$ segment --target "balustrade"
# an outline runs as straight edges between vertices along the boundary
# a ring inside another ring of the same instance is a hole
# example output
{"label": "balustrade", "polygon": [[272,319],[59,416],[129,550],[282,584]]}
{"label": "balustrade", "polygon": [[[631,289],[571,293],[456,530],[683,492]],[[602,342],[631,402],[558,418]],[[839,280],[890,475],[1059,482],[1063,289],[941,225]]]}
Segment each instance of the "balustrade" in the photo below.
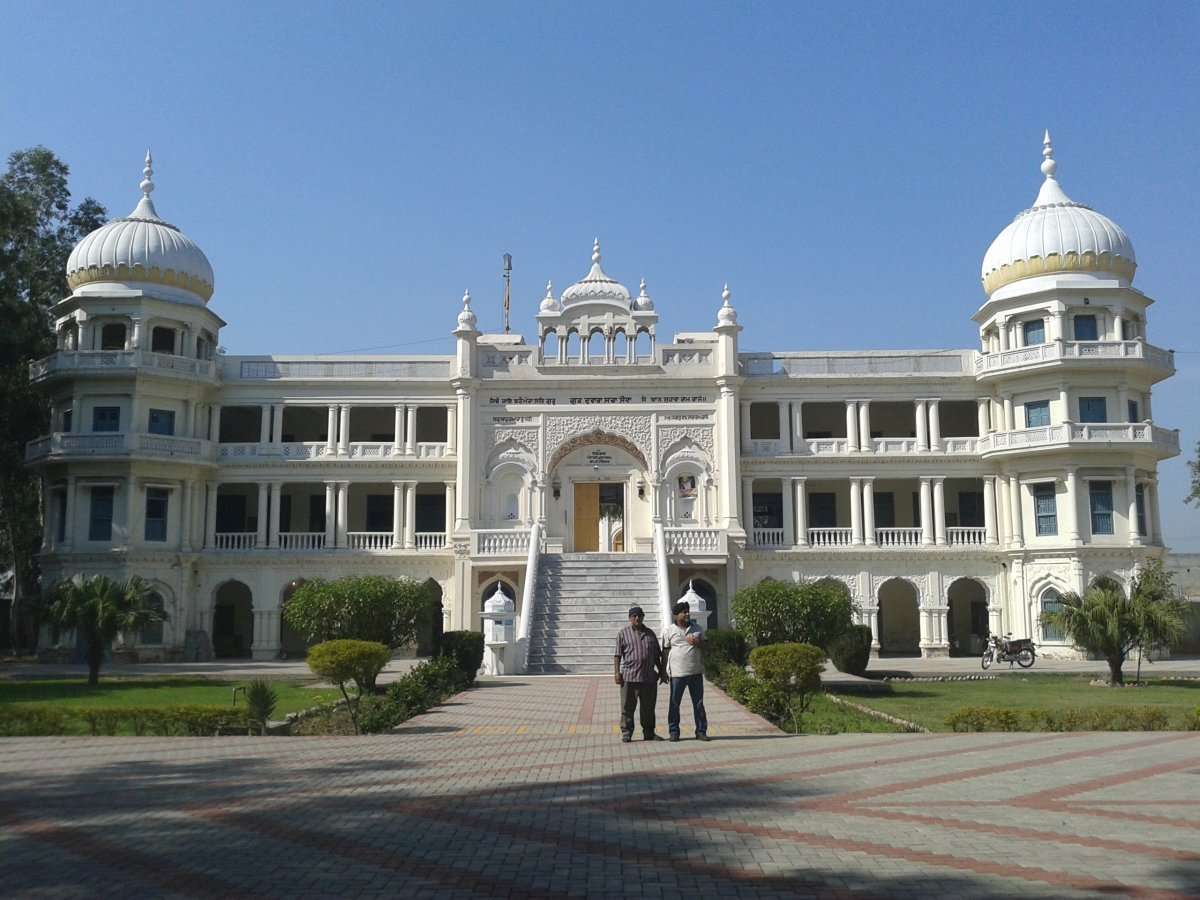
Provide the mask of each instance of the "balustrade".
{"label": "balustrade", "polygon": [[279,532],[279,548],[287,550],[322,550],[325,545],[325,534],[321,532]]}
{"label": "balustrade", "polygon": [[1158,368],[1174,370],[1175,366],[1172,352],[1138,341],[1057,341],[1029,346],[995,353],[976,353],[974,364],[976,374],[981,374],[1016,369],[1026,366],[1065,360],[1104,359],[1123,359],[1144,361]]}
{"label": "balustrade", "polygon": [[218,532],[213,535],[213,545],[216,550],[249,550],[254,548],[256,544],[257,532]]}
{"label": "balustrade", "polygon": [[674,553],[694,554],[701,553],[723,553],[723,539],[724,531],[720,529],[688,527],[674,527],[665,529],[665,536],[669,552]]}
{"label": "balustrade", "polygon": [[810,546],[817,548],[850,546],[852,541],[852,529],[837,527],[819,527],[815,528],[809,527],[808,532],[808,539]]}
{"label": "balustrade", "polygon": [[950,546],[983,546],[986,542],[986,527],[948,527],[946,531],[947,541]]}
{"label": "balustrade", "polygon": [[753,544],[760,547],[780,547],[784,546],[784,528],[763,528],[755,527],[753,530]]}
{"label": "balustrade", "polygon": [[149,434],[131,434],[115,432],[79,433],[56,432],[29,442],[26,446],[26,459],[30,461],[47,456],[70,455],[84,456],[89,455],[134,454],[161,457],[177,457],[200,458],[208,455],[208,441],[180,436]]}
{"label": "balustrade", "polygon": [[919,547],[922,540],[922,529],[918,527],[886,527],[875,529],[875,536],[877,544],[882,548],[907,547]]}
{"label": "balustrade", "polygon": [[443,549],[446,545],[446,534],[443,532],[416,532],[415,537],[416,550]]}
{"label": "balustrade", "polygon": [[346,532],[347,549],[365,551],[382,551],[392,549],[392,540],[393,536],[391,531],[385,532]]}
{"label": "balustrade", "polygon": [[523,530],[503,529],[474,531],[475,543],[475,553],[479,555],[522,555],[528,551],[529,532]]}
{"label": "balustrade", "polygon": [[217,376],[218,371],[213,361],[140,350],[117,350],[113,351],[60,351],[30,364],[30,378],[35,381],[57,372],[66,372],[83,370],[142,369],[165,371],[211,379]]}

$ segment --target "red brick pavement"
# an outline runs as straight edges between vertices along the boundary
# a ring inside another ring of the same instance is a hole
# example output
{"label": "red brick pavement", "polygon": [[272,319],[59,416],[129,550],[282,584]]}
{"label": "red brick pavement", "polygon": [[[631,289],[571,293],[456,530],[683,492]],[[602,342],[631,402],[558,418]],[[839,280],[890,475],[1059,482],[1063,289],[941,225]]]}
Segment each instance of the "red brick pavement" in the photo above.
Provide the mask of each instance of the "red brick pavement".
{"label": "red brick pavement", "polygon": [[8,739],[0,742],[0,896],[74,897],[113,896],[449,897],[712,896],[929,897],[1200,896],[1200,734],[784,736],[710,688],[710,743],[619,743],[616,731],[618,692],[608,679],[546,678],[491,681],[386,736],[298,739]]}

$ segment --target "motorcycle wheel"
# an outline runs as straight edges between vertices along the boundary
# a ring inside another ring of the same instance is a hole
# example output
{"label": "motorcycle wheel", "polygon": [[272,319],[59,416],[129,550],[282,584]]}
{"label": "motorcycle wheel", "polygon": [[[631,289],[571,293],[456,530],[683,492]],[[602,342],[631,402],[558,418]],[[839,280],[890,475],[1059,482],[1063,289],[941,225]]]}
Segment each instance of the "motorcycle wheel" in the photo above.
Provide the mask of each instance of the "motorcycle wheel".
{"label": "motorcycle wheel", "polygon": [[1023,668],[1029,668],[1034,664],[1035,660],[1034,652],[1028,648],[1024,648],[1019,653],[1016,660],[1019,666]]}
{"label": "motorcycle wheel", "polygon": [[981,658],[981,665],[984,670],[987,670],[991,665],[993,660],[991,651],[989,650],[984,652]]}

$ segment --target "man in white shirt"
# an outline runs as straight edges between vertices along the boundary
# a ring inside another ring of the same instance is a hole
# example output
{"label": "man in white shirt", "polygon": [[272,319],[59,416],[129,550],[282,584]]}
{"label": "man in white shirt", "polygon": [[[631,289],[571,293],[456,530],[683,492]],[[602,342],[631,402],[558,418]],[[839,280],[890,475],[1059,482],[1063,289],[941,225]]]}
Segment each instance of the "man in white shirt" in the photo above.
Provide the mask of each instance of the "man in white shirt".
{"label": "man in white shirt", "polygon": [[680,704],[685,688],[691,697],[697,740],[707,741],[707,720],[703,700],[703,666],[701,645],[703,632],[690,618],[690,606],[685,600],[675,604],[672,609],[674,621],[664,631],[662,641],[664,650],[663,669],[670,677],[670,699],[668,720],[669,740],[677,743],[680,739]]}

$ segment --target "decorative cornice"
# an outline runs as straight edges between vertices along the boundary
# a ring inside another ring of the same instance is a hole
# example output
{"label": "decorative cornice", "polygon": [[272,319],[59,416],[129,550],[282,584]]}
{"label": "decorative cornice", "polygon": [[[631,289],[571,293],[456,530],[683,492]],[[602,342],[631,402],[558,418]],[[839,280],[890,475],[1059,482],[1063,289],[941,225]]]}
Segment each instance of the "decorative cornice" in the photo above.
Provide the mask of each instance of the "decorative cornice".
{"label": "decorative cornice", "polygon": [[1131,281],[1138,265],[1133,260],[1107,253],[1097,254],[1088,252],[1083,254],[1069,253],[1064,255],[1056,254],[1016,261],[991,271],[982,279],[985,292],[990,295],[1001,287],[1021,279],[1045,274],[1079,272],[1101,272],[1113,274]]}
{"label": "decorative cornice", "polygon": [[206,302],[213,296],[214,286],[189,274],[152,267],[148,269],[140,266],[116,265],[108,265],[92,266],[75,270],[67,278],[69,286],[74,290],[86,284],[101,282],[141,282],[161,284],[186,290],[199,296]]}

